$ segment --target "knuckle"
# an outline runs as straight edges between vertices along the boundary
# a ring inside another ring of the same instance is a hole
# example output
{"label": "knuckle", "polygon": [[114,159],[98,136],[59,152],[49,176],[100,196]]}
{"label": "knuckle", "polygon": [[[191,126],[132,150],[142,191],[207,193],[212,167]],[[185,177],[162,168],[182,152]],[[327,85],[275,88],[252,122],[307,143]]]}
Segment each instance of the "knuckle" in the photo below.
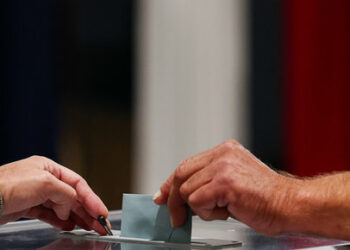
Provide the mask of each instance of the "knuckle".
{"label": "knuckle", "polygon": [[201,202],[200,198],[197,197],[199,196],[191,195],[188,197],[188,201],[187,202],[190,206],[192,208],[196,210],[200,210],[201,208]]}
{"label": "knuckle", "polygon": [[231,186],[233,182],[233,179],[230,174],[223,174],[219,176],[216,180],[218,186]]}
{"label": "knuckle", "polygon": [[49,172],[45,171],[43,171],[40,178],[41,178],[42,182],[47,186],[51,185],[53,181],[53,177],[54,178]]}
{"label": "knuckle", "polygon": [[174,175],[174,179],[178,181],[180,181],[184,179],[184,165],[179,164],[181,165],[175,170]]}
{"label": "knuckle", "polygon": [[198,209],[197,202],[196,198],[195,200],[192,194],[190,197],[189,195],[187,202],[192,209],[194,210]]}
{"label": "knuckle", "polygon": [[228,140],[226,141],[225,141],[220,145],[223,152],[223,153],[227,153],[231,152],[240,151],[245,149],[241,144],[234,140]]}
{"label": "knuckle", "polygon": [[237,147],[235,146],[240,145],[239,143],[234,140],[227,140],[222,143],[221,144],[222,149],[225,151],[230,151],[234,149],[234,147]]}
{"label": "knuckle", "polygon": [[45,171],[40,175],[37,177],[39,178],[39,182],[43,188],[42,189],[43,192],[41,193],[45,196],[49,196],[52,192],[55,192],[55,187],[56,187],[55,183],[54,178],[51,174]]}
{"label": "knuckle", "polygon": [[180,186],[179,191],[181,196],[183,197],[187,197],[189,194],[189,189],[187,185],[185,184],[184,184]]}
{"label": "knuckle", "polygon": [[36,161],[41,160],[45,157],[37,155],[34,155],[29,158]]}
{"label": "knuckle", "polygon": [[50,160],[50,159],[44,156],[40,156],[40,158],[42,161],[46,161]]}
{"label": "knuckle", "polygon": [[49,161],[49,159],[47,157],[38,155],[34,155],[29,158],[29,159],[36,163],[45,163]]}
{"label": "knuckle", "polygon": [[220,168],[224,168],[224,169],[228,167],[228,166],[232,166],[234,164],[234,160],[230,157],[221,157],[218,161],[217,166]]}
{"label": "knuckle", "polygon": [[81,184],[83,186],[88,186],[88,185],[87,181],[83,178],[82,177],[78,180],[80,181],[76,184],[80,183],[78,184]]}
{"label": "knuckle", "polygon": [[190,160],[192,157],[191,157],[189,158],[188,158],[184,160],[181,161],[178,167],[179,170],[179,168],[182,169],[187,168],[185,167],[189,164]]}
{"label": "knuckle", "polygon": [[217,161],[213,167],[214,167],[217,174],[216,175],[216,176],[223,177],[229,177],[233,174],[232,173],[236,167],[235,159],[234,159],[227,157],[222,157]]}

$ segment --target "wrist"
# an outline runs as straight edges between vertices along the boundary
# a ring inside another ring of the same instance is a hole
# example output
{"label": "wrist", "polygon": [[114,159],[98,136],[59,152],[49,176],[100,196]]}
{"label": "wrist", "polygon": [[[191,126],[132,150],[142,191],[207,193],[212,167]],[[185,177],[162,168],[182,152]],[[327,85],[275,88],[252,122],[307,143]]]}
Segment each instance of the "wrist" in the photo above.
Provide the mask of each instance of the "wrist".
{"label": "wrist", "polygon": [[350,190],[349,178],[350,174],[343,174],[341,173],[307,180],[302,180],[302,185],[295,196],[293,213],[289,225],[288,231],[317,235],[333,238],[350,239],[350,202],[348,202],[348,190]]}
{"label": "wrist", "polygon": [[298,179],[284,176],[276,174],[273,180],[270,180],[268,195],[266,199],[267,203],[265,214],[267,224],[264,225],[265,229],[261,231],[268,235],[273,236],[281,234],[281,233],[290,232],[290,225],[292,225],[293,221],[291,218],[292,214],[294,214],[294,203],[298,192],[298,188],[300,184]]}
{"label": "wrist", "polygon": [[278,189],[279,205],[277,211],[277,223],[280,233],[295,232],[299,232],[299,222],[304,220],[302,217],[304,208],[302,207],[305,205],[304,200],[307,200],[307,196],[304,191],[305,184],[304,180],[291,177],[281,176],[282,182],[281,180],[282,186]]}
{"label": "wrist", "polygon": [[[333,189],[334,184],[339,185],[341,180],[337,180],[336,176],[328,176],[331,178],[325,177],[310,179],[297,179],[293,180],[293,186],[288,205],[286,209],[286,218],[283,229],[283,232],[291,232],[309,234],[330,237],[339,237],[339,229],[341,229],[345,219],[349,217],[345,211],[349,211],[349,208],[344,207],[344,202]],[[336,215],[342,214],[339,221]]]}

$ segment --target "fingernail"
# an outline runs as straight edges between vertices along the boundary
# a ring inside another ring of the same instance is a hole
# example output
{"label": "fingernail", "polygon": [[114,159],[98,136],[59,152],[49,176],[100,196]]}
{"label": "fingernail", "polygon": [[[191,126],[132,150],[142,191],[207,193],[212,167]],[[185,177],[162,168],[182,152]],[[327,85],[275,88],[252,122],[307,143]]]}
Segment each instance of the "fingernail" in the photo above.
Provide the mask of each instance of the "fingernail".
{"label": "fingernail", "polygon": [[153,200],[154,200],[158,199],[161,195],[161,191],[159,189],[153,196]]}
{"label": "fingernail", "polygon": [[172,217],[170,219],[171,226],[174,228],[174,225]]}

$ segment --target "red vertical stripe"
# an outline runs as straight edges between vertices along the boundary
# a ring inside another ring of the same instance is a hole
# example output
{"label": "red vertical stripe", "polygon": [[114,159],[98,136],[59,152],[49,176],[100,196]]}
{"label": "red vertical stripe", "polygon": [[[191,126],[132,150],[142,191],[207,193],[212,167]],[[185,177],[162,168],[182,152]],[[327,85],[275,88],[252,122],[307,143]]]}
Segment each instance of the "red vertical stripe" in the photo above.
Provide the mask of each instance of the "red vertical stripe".
{"label": "red vertical stripe", "polygon": [[309,176],[326,172],[350,169],[350,68],[350,1],[346,0],[329,1],[325,0],[286,0],[284,8],[285,14],[285,97],[285,105],[284,114],[285,120],[286,160],[286,164],[292,173],[303,176]]}

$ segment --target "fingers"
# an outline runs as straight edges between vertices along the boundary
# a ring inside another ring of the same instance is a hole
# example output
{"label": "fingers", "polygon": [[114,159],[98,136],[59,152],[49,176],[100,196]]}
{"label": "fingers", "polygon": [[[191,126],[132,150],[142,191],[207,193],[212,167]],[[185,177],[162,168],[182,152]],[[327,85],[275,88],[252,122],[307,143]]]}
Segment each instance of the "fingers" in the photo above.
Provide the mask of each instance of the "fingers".
{"label": "fingers", "polygon": [[193,210],[200,218],[207,221],[216,220],[227,220],[230,215],[226,208],[222,208],[216,207],[217,208],[206,210],[199,210],[197,211]]}
{"label": "fingers", "polygon": [[107,208],[98,196],[93,192],[84,179],[80,179],[75,186],[78,195],[78,199],[82,204],[86,210],[90,215],[91,216],[96,219],[99,215],[103,215],[106,218],[108,218],[108,210]]}
{"label": "fingers", "polygon": [[68,220],[68,219],[70,215],[72,205],[77,201],[77,196],[76,192],[72,187],[65,183],[59,180],[52,176],[51,179],[49,176],[50,182],[49,180],[50,185],[48,185],[45,192],[48,199],[53,202],[50,205],[52,210],[54,210],[58,218],[62,220]]}
{"label": "fingers", "polygon": [[74,205],[72,209],[73,210],[72,217],[77,224],[79,226],[87,230],[93,230],[95,231],[101,235],[105,235],[106,233],[105,229],[104,229],[98,221],[89,214],[82,205],[78,203]]}
{"label": "fingers", "polygon": [[89,226],[79,215],[74,212],[72,212],[70,216],[70,219],[75,222],[75,224],[79,226],[79,227],[88,231],[92,230],[91,229]]}
{"label": "fingers", "polygon": [[182,198],[187,201],[189,196],[194,192],[201,187],[209,183],[213,178],[215,174],[215,169],[209,166],[205,168],[200,170],[194,174],[184,182],[181,186],[179,190]]}
{"label": "fingers", "polygon": [[175,178],[169,194],[168,203],[168,207],[171,219],[171,225],[174,227],[178,227],[182,225],[186,222],[187,216],[187,209],[185,204],[186,202],[181,197],[179,190],[180,184],[181,186],[181,182],[180,180]]}
{"label": "fingers", "polygon": [[25,211],[21,211],[13,213],[8,214],[1,217],[0,221],[0,225],[5,224],[9,222],[18,220],[19,218],[24,217],[22,216],[26,213],[26,209]]}
{"label": "fingers", "polygon": [[[204,184],[199,182],[195,182],[193,186],[199,188],[192,191],[188,197],[187,202],[192,209],[194,213],[204,220],[226,220],[230,215],[226,207],[227,202],[224,196],[225,190],[218,190],[218,186],[211,182]],[[187,214],[186,213],[186,207],[183,201],[181,204],[179,201],[173,200],[170,195],[168,204],[170,208],[171,205],[174,210],[172,219],[173,221],[173,226],[183,225],[180,222],[185,222]],[[202,178],[202,176],[197,176],[198,173],[192,176],[196,179]],[[205,176],[208,172],[203,172],[203,176]],[[203,179],[210,179],[204,177]],[[169,207],[170,214],[171,212]],[[174,204],[171,203],[174,202]]]}
{"label": "fingers", "polygon": [[75,226],[75,223],[71,220],[62,220],[56,215],[54,211],[50,209],[43,206],[37,206],[28,210],[24,216],[28,218],[35,218],[47,223],[48,223],[57,228],[68,231],[73,230]]}
{"label": "fingers", "polygon": [[213,182],[208,183],[202,186],[191,194],[188,199],[188,203],[196,214],[201,218],[205,220],[225,220],[229,217],[229,213],[227,209],[223,204],[227,204],[226,199],[227,198],[223,198],[225,192],[222,190],[218,190],[217,185]]}
{"label": "fingers", "polygon": [[175,170],[170,187],[168,198],[168,207],[171,218],[171,223],[173,227],[178,227],[184,224],[187,218],[187,214],[186,201],[181,195],[180,190],[181,185],[193,174],[204,167],[205,165],[210,163],[210,156],[206,151],[199,156],[190,158],[181,163],[179,167]]}
{"label": "fingers", "polygon": [[155,194],[154,201],[158,204],[163,204],[167,202],[169,211],[171,218],[171,225],[175,227],[179,227],[185,223],[187,216],[187,209],[185,205],[185,200],[181,196],[179,189],[183,182],[194,173],[202,168],[207,164],[209,164],[211,157],[208,152],[203,152],[203,153],[184,161],[180,165],[176,170],[161,187],[160,192]]}
{"label": "fingers", "polygon": [[60,165],[51,160],[47,159],[45,169],[51,173],[57,178],[65,183],[66,183],[72,187],[76,190],[78,200],[82,203],[86,210],[93,218],[97,218],[99,215],[103,215],[106,219],[108,216],[108,210],[104,204],[101,200],[91,189],[85,180],[79,175],[71,170]]}
{"label": "fingers", "polygon": [[[70,216],[68,220],[61,220],[53,210],[42,205],[43,206],[38,206],[34,207],[26,212],[24,216],[30,218],[35,218],[50,224],[55,227],[67,231],[73,230],[76,225],[86,230],[94,230],[100,234],[105,235],[106,233],[104,229],[94,218],[90,217],[86,211],[81,206],[77,206],[74,210],[77,212],[71,212]],[[45,204],[48,206],[54,207],[54,204]]]}
{"label": "fingers", "polygon": [[216,189],[217,188],[213,187],[212,182],[201,187],[189,196],[188,201],[189,205],[196,211],[201,210],[208,210],[213,209],[217,206],[216,195]]}
{"label": "fingers", "polygon": [[158,204],[165,204],[168,200],[172,185],[175,179],[178,179],[177,183],[184,181],[196,172],[209,164],[222,149],[220,145],[212,149],[203,152],[187,159],[180,163],[180,164],[173,174],[165,181],[158,192],[154,196],[154,201]]}
{"label": "fingers", "polygon": [[[77,203],[73,205],[72,210],[73,210],[70,214],[70,215],[69,219],[73,221],[75,224],[84,229],[88,231],[92,230],[91,229],[87,223],[80,217],[82,215],[83,219],[85,214],[87,213],[78,209],[73,209],[76,207],[80,206],[78,202],[75,202]],[[48,201],[42,204],[42,206],[46,208],[51,209],[53,208],[54,204],[51,200],[48,200]],[[92,220],[92,217],[91,218]]]}
{"label": "fingers", "polygon": [[[95,218],[91,217],[78,201],[77,201],[72,205],[69,219],[72,221],[81,228],[86,230],[88,231],[93,230],[102,235],[105,235],[106,233],[105,229],[100,225]],[[49,200],[50,201],[45,202],[42,206],[49,209],[53,209],[55,203]],[[108,221],[107,222],[109,227],[111,228],[111,227]]]}
{"label": "fingers", "polygon": [[[218,158],[221,154],[226,153],[230,151],[235,147],[240,146],[240,144],[232,140],[231,141],[227,141],[219,145],[212,149],[199,154],[184,161],[180,165],[164,184],[161,187],[160,193],[156,194],[154,199],[157,204],[163,204],[167,201],[170,214],[171,218],[171,222],[173,226],[177,227],[183,225],[186,219],[186,209],[185,202],[187,197],[194,189],[198,188],[202,185],[204,185],[210,181],[210,178],[208,177],[202,180],[194,181],[194,179],[189,183],[194,185],[192,186],[184,187],[183,190],[186,194],[183,198],[181,195],[180,188],[184,182],[185,182],[192,176],[196,173],[210,165],[214,159]],[[186,187],[188,189],[186,192]]]}
{"label": "fingers", "polygon": [[[91,189],[83,178],[77,174],[47,158],[39,156],[32,157],[16,162],[5,168],[2,168],[11,179],[10,182],[12,185],[6,193],[7,209],[0,221],[1,224],[16,219],[24,214],[28,213],[28,217],[37,218],[43,220],[60,228],[70,229],[76,224],[87,230],[93,229],[101,234],[105,234],[103,227],[98,223],[97,218],[100,214],[108,218],[108,211],[106,207],[100,199]],[[49,220],[51,216],[54,220]]]}
{"label": "fingers", "polygon": [[60,218],[68,218],[69,214],[74,222],[82,228],[89,230],[94,230],[104,236],[106,233],[104,229],[97,220],[98,215],[102,215],[108,218],[108,211],[106,207],[100,199],[91,189],[85,180],[79,175],[71,170],[60,165],[49,159],[45,159],[44,169],[53,174],[62,185],[75,191],[75,199],[71,200],[71,203],[65,202],[58,197],[52,197],[53,204],[51,204],[51,208],[55,210],[57,214]]}
{"label": "fingers", "polygon": [[[191,194],[190,195],[188,199],[188,202],[190,205],[194,210],[202,209],[206,210],[213,209],[216,207],[226,207],[228,203],[228,198],[226,197],[230,196],[230,191],[229,189],[228,191],[226,186],[221,186],[217,181],[214,181],[202,186]],[[234,202],[234,196],[233,198],[231,194],[230,200]]]}

